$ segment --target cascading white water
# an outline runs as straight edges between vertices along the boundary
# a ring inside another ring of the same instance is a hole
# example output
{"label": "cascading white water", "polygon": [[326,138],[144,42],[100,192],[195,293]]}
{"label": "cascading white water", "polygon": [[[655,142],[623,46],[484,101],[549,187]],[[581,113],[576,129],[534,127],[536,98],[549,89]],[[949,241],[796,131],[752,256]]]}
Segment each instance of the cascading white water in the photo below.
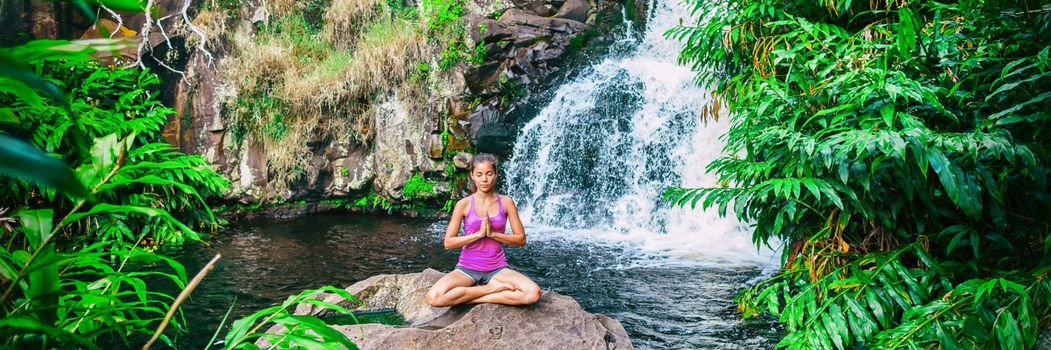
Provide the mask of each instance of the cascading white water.
{"label": "cascading white water", "polygon": [[670,186],[699,187],[716,185],[715,177],[704,170],[720,154],[723,143],[719,138],[728,128],[727,121],[700,121],[698,111],[711,101],[709,91],[694,84],[692,71],[675,63],[682,44],[664,37],[663,33],[690,16],[688,10],[672,1],[653,1],[647,31],[633,51],[611,56],[586,70],[573,80],[560,86],[549,104],[521,130],[505,172],[506,190],[517,202],[529,236],[545,240],[566,240],[630,245],[651,256],[659,256],[662,263],[716,263],[720,265],[770,266],[775,259],[769,248],[757,250],[751,241],[749,227],[732,216],[721,219],[714,210],[674,208],[660,201],[661,193]]}

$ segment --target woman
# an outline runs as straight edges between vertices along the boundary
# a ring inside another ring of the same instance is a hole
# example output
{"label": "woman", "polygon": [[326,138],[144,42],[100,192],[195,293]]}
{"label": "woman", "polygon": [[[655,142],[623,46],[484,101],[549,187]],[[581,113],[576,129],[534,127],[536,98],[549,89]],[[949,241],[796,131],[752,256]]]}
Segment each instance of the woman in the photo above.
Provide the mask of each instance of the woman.
{"label": "woman", "polygon": [[[462,248],[456,269],[438,280],[425,296],[429,304],[436,307],[444,307],[468,303],[494,303],[512,305],[526,305],[536,303],[540,297],[540,287],[526,276],[509,268],[504,254],[503,245],[523,246],[526,242],[526,236],[514,202],[510,197],[495,194],[498,161],[492,154],[479,154],[472,159],[470,176],[476,187],[476,193],[459,201],[454,208],[444,239],[445,249]],[[505,234],[506,221],[510,221],[511,233]],[[465,234],[458,236],[461,219]]]}

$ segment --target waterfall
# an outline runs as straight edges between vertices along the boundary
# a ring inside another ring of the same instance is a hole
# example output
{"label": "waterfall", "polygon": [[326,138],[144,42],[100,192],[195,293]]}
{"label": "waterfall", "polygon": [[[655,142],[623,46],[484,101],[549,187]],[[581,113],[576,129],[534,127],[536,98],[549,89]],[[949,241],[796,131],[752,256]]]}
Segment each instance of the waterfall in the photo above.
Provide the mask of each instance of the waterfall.
{"label": "waterfall", "polygon": [[751,241],[749,227],[732,216],[719,217],[715,210],[674,208],[660,201],[661,194],[669,186],[693,187],[716,186],[716,177],[704,171],[708,164],[719,156],[724,143],[719,138],[728,130],[728,121],[702,121],[699,117],[700,108],[712,103],[710,90],[697,86],[688,67],[675,64],[682,44],[662,34],[690,16],[688,10],[672,1],[651,1],[651,13],[647,30],[636,45],[615,45],[621,49],[583,71],[575,78],[558,87],[550,103],[521,128],[511,158],[504,168],[503,189],[516,200],[530,239],[628,245],[660,261],[673,262],[768,266],[777,262],[769,248],[757,249]]}

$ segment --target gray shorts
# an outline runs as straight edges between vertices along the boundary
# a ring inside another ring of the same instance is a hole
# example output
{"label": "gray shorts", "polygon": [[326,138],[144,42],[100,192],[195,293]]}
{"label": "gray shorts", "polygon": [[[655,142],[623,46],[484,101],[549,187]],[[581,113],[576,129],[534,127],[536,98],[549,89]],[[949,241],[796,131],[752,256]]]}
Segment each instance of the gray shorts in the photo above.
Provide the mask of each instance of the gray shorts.
{"label": "gray shorts", "polygon": [[459,271],[467,276],[472,279],[473,283],[477,285],[484,285],[488,283],[497,273],[509,267],[502,267],[489,271],[481,271],[469,269],[459,266],[457,266],[454,270]]}

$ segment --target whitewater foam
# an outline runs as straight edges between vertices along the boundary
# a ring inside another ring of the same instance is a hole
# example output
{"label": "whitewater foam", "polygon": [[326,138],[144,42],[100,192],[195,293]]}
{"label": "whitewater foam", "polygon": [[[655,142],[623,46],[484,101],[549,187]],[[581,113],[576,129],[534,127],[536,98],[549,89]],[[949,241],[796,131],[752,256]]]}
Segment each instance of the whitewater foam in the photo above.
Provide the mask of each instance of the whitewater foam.
{"label": "whitewater foam", "polygon": [[723,143],[719,138],[728,128],[728,120],[702,122],[698,117],[701,108],[712,103],[710,90],[695,85],[693,72],[675,61],[682,44],[664,37],[663,33],[677,24],[680,18],[690,18],[688,10],[677,4],[654,1],[647,31],[631,52],[621,52],[599,62],[558,88],[549,104],[521,128],[512,156],[505,168],[504,188],[517,202],[530,239],[557,243],[606,245],[625,247],[639,258],[632,261],[642,264],[701,264],[717,266],[774,266],[778,259],[773,249],[756,247],[751,240],[751,227],[732,216],[721,217],[713,210],[675,208],[659,199],[667,187],[705,187],[717,185],[717,179],[704,171],[709,163],[720,156]]}

